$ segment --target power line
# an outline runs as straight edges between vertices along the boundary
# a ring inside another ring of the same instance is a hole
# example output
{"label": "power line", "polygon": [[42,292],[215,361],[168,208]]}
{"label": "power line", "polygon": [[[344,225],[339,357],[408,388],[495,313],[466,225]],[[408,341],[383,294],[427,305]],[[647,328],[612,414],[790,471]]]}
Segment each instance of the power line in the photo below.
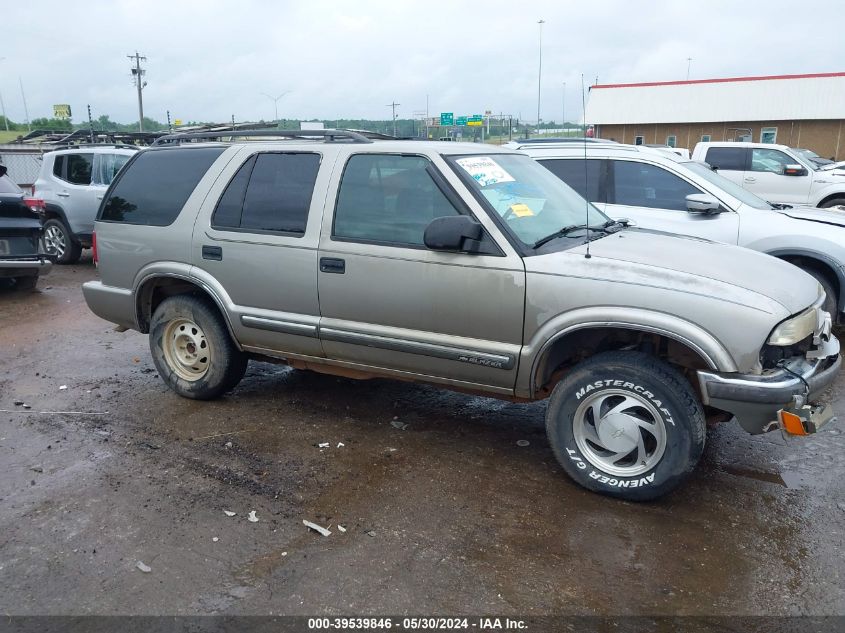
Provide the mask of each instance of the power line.
{"label": "power line", "polygon": [[135,64],[131,69],[131,72],[137,91],[139,114],[139,132],[143,132],[143,109],[142,90],[148,84],[144,79],[146,70],[141,68],[141,61],[147,61],[146,57],[141,55],[136,51],[134,55],[127,55],[128,58],[134,60]]}

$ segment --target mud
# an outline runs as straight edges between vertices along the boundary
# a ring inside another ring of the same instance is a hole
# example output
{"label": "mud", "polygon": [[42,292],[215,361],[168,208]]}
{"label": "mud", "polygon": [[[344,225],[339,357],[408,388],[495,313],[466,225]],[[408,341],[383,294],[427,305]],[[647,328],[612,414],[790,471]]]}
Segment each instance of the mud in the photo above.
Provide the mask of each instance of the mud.
{"label": "mud", "polygon": [[[839,423],[813,438],[787,443],[777,434],[751,438],[731,422],[710,430],[703,461],[686,487],[657,503],[632,504],[599,497],[573,485],[556,464],[543,432],[544,404],[513,404],[387,380],[356,381],[253,362],[242,384],[226,398],[208,404],[181,399],[165,388],[153,369],[145,335],[118,332],[86,310],[80,283],[97,275],[89,260],[77,266],[56,268],[32,294],[0,289],[0,546],[0,606],[5,614],[189,614],[484,613],[534,615],[561,614],[758,614],[845,614],[845,484],[845,440]],[[845,412],[844,378],[832,388],[837,410]],[[332,529],[326,538],[304,527],[303,518]],[[251,509],[257,511],[258,523],[246,521]],[[135,566],[140,560],[152,569],[145,574]]]}

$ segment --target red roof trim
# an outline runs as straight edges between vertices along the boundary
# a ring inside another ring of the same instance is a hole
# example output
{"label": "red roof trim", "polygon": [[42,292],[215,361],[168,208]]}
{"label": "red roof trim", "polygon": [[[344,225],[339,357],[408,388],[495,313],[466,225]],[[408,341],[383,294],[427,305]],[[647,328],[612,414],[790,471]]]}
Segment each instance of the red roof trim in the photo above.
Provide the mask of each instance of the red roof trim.
{"label": "red roof trim", "polygon": [[787,75],[761,76],[710,79],[677,81],[636,83],[593,85],[590,89],[617,88],[661,86],[716,83],[741,82],[771,80],[797,79],[814,78],[839,77],[845,77],[845,72],[835,72],[833,73],[822,73]]}

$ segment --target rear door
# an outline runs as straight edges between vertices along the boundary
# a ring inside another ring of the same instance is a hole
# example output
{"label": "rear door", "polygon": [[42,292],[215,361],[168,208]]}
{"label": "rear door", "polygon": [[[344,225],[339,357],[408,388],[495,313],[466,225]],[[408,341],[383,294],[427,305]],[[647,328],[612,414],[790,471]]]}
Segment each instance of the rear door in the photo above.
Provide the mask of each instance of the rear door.
{"label": "rear door", "polygon": [[90,236],[93,230],[94,222],[101,199],[96,198],[98,194],[104,193],[92,186],[94,170],[95,153],[89,152],[67,154],[63,163],[63,171],[60,177],[62,181],[56,193],[59,203],[64,210],[69,224],[69,228],[73,234],[85,234]]}
{"label": "rear door", "polygon": [[687,210],[686,195],[708,193],[682,176],[656,164],[630,160],[610,159],[608,175],[608,201],[604,211],[613,218],[628,218],[634,220],[639,227],[704,238],[721,242],[736,244],[738,239],[739,219],[735,212],[723,207],[722,212],[715,214],[691,213]]}
{"label": "rear door", "polygon": [[708,147],[703,160],[713,167],[722,176],[741,186],[745,186],[744,180],[745,174],[749,160],[749,153],[747,147]]}
{"label": "rear door", "polygon": [[[525,277],[523,261],[504,240],[496,239],[497,229],[475,201],[467,205],[468,194],[440,156],[355,152],[336,173],[323,222],[319,256],[320,334],[327,357],[354,368],[386,368],[402,375],[427,377],[458,386],[512,393],[522,341]],[[422,238],[426,227],[434,218],[460,214],[473,215],[485,228],[485,254],[435,252],[426,248]]]}
{"label": "rear door", "polygon": [[264,350],[301,356],[323,356],[317,334],[319,311],[317,288],[317,250],[323,199],[315,191],[324,191],[329,169],[320,170],[324,155],[319,152],[256,151],[246,147],[226,166],[209,192],[194,229],[192,258],[195,267],[192,273],[223,298],[237,339],[243,345],[257,351]]}
{"label": "rear door", "polygon": [[745,173],[743,186],[762,198],[772,203],[799,204],[807,204],[812,184],[812,172],[805,169],[805,175],[785,175],[785,166],[799,164],[797,160],[780,150],[772,148],[752,148],[749,169]]}

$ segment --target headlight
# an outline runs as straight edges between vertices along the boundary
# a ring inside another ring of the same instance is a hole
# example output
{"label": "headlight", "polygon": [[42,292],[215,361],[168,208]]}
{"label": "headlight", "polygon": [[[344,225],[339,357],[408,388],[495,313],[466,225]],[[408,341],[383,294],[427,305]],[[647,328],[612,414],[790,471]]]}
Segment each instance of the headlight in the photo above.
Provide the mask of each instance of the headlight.
{"label": "headlight", "polygon": [[794,344],[806,338],[814,333],[819,321],[818,308],[813,306],[801,313],[779,324],[772,332],[768,340],[768,344],[778,346],[786,346]]}

